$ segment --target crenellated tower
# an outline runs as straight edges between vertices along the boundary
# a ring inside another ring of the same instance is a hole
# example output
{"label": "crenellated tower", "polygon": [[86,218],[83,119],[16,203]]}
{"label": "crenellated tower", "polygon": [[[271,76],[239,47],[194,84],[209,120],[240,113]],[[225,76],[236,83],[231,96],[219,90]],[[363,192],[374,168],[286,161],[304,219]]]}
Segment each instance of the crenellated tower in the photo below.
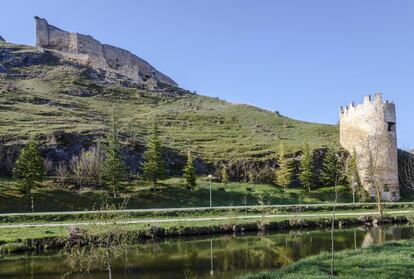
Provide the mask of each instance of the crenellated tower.
{"label": "crenellated tower", "polygon": [[398,173],[398,158],[396,128],[396,111],[394,103],[387,101],[383,101],[381,93],[376,93],[374,99],[369,96],[364,97],[364,104],[356,104],[352,101],[348,106],[340,108],[340,142],[343,147],[351,153],[355,152],[357,156],[358,172],[361,183],[366,190],[374,197],[375,191],[374,183],[380,186],[383,200],[399,200],[400,196]]}

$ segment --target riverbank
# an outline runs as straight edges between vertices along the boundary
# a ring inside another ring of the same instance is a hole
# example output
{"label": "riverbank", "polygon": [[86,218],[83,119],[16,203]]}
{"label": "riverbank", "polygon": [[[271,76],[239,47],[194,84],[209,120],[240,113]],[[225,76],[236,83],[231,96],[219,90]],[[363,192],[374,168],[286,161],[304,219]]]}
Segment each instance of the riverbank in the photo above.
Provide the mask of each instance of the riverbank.
{"label": "riverbank", "polygon": [[[393,242],[378,246],[373,246],[366,249],[349,250],[336,253],[334,271],[335,278],[362,278],[366,279],[391,278],[397,278],[401,279],[408,278],[413,278],[414,271],[413,258],[414,240],[403,240],[405,241]],[[268,272],[245,277],[245,279],[282,279],[305,278],[309,279],[316,278],[320,279],[327,278],[332,278],[331,273],[331,254],[326,252],[319,255],[308,258],[274,272]]]}
{"label": "riverbank", "polygon": [[[118,234],[128,239],[131,244],[135,244],[148,239],[172,238],[176,237],[221,234],[242,234],[246,232],[257,232],[280,231],[295,229],[305,229],[330,228],[332,224],[331,217],[318,218],[317,215],[310,217],[305,217],[300,215],[288,217],[269,218],[268,216],[259,216],[255,219],[247,220],[229,216],[222,220],[205,220],[197,222],[183,222],[124,224],[118,224],[116,229]],[[30,251],[40,251],[60,249],[67,244],[75,244],[79,243],[86,245],[90,238],[90,232],[86,226],[82,226],[76,227],[69,224],[66,226],[62,226],[9,228],[0,230],[0,253],[8,253]],[[403,215],[389,216],[380,218],[373,216],[342,216],[338,212],[335,222],[335,227],[368,226],[373,226],[381,224],[403,224],[409,222],[408,218]],[[111,231],[95,221],[89,225],[101,227],[98,234],[111,234]],[[113,220],[107,222],[113,224]]]}

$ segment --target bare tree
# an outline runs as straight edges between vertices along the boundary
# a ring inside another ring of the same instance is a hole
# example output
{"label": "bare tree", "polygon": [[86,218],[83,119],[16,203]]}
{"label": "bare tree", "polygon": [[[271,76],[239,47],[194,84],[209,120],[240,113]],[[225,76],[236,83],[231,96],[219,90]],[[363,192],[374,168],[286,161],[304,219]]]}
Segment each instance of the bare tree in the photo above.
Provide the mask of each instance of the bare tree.
{"label": "bare tree", "polygon": [[52,175],[54,173],[53,162],[51,159],[47,158],[46,157],[43,161],[43,168],[45,172],[46,175]]}
{"label": "bare tree", "polygon": [[381,218],[383,215],[382,194],[386,189],[385,180],[384,176],[386,173],[386,165],[383,161],[390,160],[386,157],[388,156],[387,152],[389,143],[388,139],[377,133],[374,133],[364,138],[366,139],[363,141],[364,149],[358,155],[358,165],[362,172],[361,179],[363,179],[362,183],[369,186],[370,193],[375,199],[377,205],[378,213]]}
{"label": "bare tree", "polygon": [[258,222],[258,227],[260,231],[264,231],[266,230],[266,226],[268,225],[270,221],[267,217],[269,215],[270,211],[271,200],[266,198],[266,195],[263,193],[258,193],[256,196],[258,204],[259,204],[259,208],[261,215],[261,217],[259,221]]}
{"label": "bare tree", "polygon": [[92,147],[87,151],[83,150],[79,156],[75,156],[70,162],[70,167],[73,173],[74,177],[78,184],[80,188],[87,186],[93,186],[102,184],[102,176],[104,164],[104,160],[103,153],[99,144],[96,146]]}
{"label": "bare tree", "polygon": [[340,196],[338,185],[344,180],[346,171],[345,169],[344,160],[339,154],[338,150],[334,149],[332,150],[335,150],[334,155],[336,156],[336,160],[335,167],[336,165],[336,170],[332,172],[330,176],[332,181],[334,184],[334,200],[332,212],[331,229],[331,276],[334,276],[335,260],[335,253],[334,238],[335,228],[336,210],[336,206]]}
{"label": "bare tree", "polygon": [[70,172],[68,168],[65,164],[61,162],[56,169],[56,174],[58,182],[60,185],[64,185],[68,180],[70,176]]}
{"label": "bare tree", "polygon": [[76,273],[83,273],[87,274],[94,270],[106,270],[108,273],[108,278],[112,279],[112,268],[113,262],[121,256],[127,253],[128,247],[132,244],[133,239],[129,238],[124,226],[118,222],[128,216],[124,213],[120,213],[120,209],[126,209],[127,199],[119,206],[105,202],[99,209],[101,213],[93,215],[93,218],[88,226],[82,229],[75,227],[69,228],[69,237],[65,247],[61,252],[66,258],[69,269],[66,276]]}

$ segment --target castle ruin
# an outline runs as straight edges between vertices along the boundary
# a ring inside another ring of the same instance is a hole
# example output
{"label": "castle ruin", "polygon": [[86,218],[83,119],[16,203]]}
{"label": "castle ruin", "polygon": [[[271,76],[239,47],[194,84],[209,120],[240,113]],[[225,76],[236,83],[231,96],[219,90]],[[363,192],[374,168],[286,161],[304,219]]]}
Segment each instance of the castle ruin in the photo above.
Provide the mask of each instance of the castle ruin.
{"label": "castle ruin", "polygon": [[65,58],[91,67],[95,69],[103,70],[109,73],[122,75],[138,83],[143,83],[150,80],[167,84],[177,87],[177,83],[167,76],[161,73],[144,60],[126,50],[106,44],[102,44],[91,36],[68,32],[62,30],[50,24],[44,19],[35,16],[36,26],[36,47],[43,48],[52,51],[58,52]]}
{"label": "castle ruin", "polygon": [[375,184],[380,188],[382,199],[395,201],[400,199],[398,172],[398,161],[396,127],[396,111],[394,103],[387,101],[383,102],[382,93],[376,93],[374,100],[369,96],[364,97],[364,104],[356,104],[351,102],[349,106],[340,108],[340,143],[351,154],[355,153],[358,169],[359,180],[362,185],[372,196],[376,196]]}

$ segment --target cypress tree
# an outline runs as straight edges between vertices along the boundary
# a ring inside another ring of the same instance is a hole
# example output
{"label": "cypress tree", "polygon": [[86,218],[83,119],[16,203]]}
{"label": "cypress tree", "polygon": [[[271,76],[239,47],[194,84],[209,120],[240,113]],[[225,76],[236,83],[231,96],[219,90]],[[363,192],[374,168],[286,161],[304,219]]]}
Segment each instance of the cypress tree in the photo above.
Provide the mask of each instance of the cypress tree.
{"label": "cypress tree", "polygon": [[192,155],[191,151],[188,151],[187,162],[183,172],[186,180],[187,187],[193,190],[196,186],[196,178],[194,164]]}
{"label": "cypress tree", "polygon": [[223,165],[220,172],[221,180],[221,182],[225,185],[227,185],[230,181],[230,180],[227,167],[224,165]]}
{"label": "cypress tree", "polygon": [[144,154],[144,162],[143,167],[144,177],[148,180],[152,182],[154,187],[155,192],[157,188],[157,181],[164,177],[165,173],[164,164],[162,160],[161,143],[159,137],[159,132],[155,118],[153,122],[152,133],[147,141],[146,150]]}
{"label": "cypress tree", "polygon": [[303,149],[302,157],[301,162],[300,173],[299,177],[302,184],[305,189],[307,189],[309,193],[310,192],[314,182],[314,168],[313,155],[313,151],[308,144],[306,144]]}
{"label": "cypress tree", "polygon": [[44,175],[43,160],[38,148],[38,142],[32,139],[31,138],[26,146],[22,149],[16,162],[16,165],[13,171],[14,176],[19,180],[18,184],[24,192],[26,192],[29,196],[31,193],[31,189],[39,185],[39,184],[43,179]]}
{"label": "cypress tree", "polygon": [[283,187],[284,191],[291,185],[293,179],[294,167],[292,160],[288,160],[285,156],[284,146],[283,141],[280,145],[279,158],[279,167],[275,172],[275,177],[274,181],[277,186]]}
{"label": "cypress tree", "polygon": [[104,175],[113,192],[114,198],[119,190],[120,190],[121,182],[125,177],[127,173],[126,167],[123,159],[121,153],[121,145],[119,139],[119,122],[117,114],[115,107],[113,110],[110,130],[107,136],[107,143],[105,155]]}

